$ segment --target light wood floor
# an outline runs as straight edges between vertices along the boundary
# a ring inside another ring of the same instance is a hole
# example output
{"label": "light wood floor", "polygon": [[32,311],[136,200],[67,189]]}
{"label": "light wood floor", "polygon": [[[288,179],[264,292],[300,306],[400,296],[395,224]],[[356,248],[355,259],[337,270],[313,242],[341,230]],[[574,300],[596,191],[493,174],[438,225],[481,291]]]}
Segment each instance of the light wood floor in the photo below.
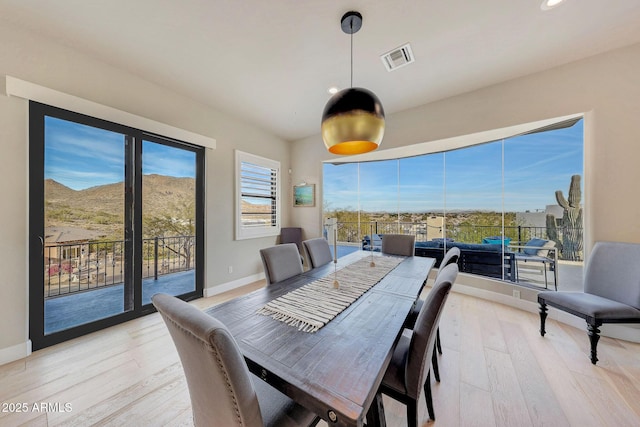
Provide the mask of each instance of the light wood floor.
{"label": "light wood floor", "polygon": [[[588,340],[585,332],[548,319],[547,334],[543,339],[538,332],[538,316],[499,304],[459,294],[451,293],[441,320],[443,355],[439,357],[442,382],[432,385],[436,422],[427,422],[425,402],[420,402],[422,423],[444,426],[640,426],[640,345],[602,337],[598,348],[600,361],[595,368],[588,360]],[[189,398],[179,360],[167,331],[157,313],[94,334],[36,352],[27,358],[0,367],[0,425],[69,426],[102,425],[171,426],[192,424]],[[385,397],[385,409],[389,426],[406,426],[404,406]],[[194,302],[198,307],[205,308],[261,286],[259,282],[234,292]],[[23,407],[27,412],[14,412]]]}

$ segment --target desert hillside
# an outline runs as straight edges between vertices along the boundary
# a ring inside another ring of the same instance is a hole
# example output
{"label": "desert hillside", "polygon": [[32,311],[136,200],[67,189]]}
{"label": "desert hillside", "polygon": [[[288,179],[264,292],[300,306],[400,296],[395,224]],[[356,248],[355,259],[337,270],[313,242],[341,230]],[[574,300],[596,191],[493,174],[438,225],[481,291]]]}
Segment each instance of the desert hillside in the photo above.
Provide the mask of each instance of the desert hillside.
{"label": "desert hillside", "polygon": [[[123,182],[93,187],[77,191],[69,188],[51,179],[46,179],[45,184],[45,207],[46,227],[61,226],[68,226],[103,231],[111,235],[121,230],[124,216],[124,186]],[[180,178],[157,175],[144,175],[143,180],[143,217],[161,216],[176,211],[176,207],[182,207],[193,203],[195,190],[195,180],[191,178]]]}

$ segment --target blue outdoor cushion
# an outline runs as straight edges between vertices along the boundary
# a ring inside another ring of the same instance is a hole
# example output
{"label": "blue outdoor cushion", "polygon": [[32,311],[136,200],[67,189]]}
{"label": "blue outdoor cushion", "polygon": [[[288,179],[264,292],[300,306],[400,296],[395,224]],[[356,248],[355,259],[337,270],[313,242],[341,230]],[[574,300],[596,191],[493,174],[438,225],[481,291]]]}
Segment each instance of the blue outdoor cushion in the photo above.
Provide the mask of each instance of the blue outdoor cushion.
{"label": "blue outdoor cushion", "polygon": [[424,242],[417,242],[415,243],[415,247],[428,248],[442,248],[442,242],[438,241],[428,241]]}
{"label": "blue outdoor cushion", "polygon": [[504,243],[505,246],[509,246],[511,240],[512,239],[507,237],[503,238],[499,236],[492,236],[490,237],[484,238],[482,242],[484,244],[501,245]]}
{"label": "blue outdoor cushion", "polygon": [[488,245],[482,244],[464,243],[454,242],[456,243],[449,244],[448,247],[453,247],[453,246],[457,247],[462,251],[479,251],[502,252],[502,245]]}

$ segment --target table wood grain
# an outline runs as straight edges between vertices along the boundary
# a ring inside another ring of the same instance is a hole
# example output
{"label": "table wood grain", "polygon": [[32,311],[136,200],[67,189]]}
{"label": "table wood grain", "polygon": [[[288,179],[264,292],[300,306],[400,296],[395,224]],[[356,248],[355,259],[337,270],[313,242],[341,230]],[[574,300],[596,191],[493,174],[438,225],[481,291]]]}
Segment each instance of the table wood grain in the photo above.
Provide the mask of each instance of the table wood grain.
{"label": "table wood grain", "polygon": [[[317,332],[308,333],[267,316],[257,314],[258,310],[270,301],[317,278],[332,273],[335,267],[332,263],[278,283],[274,283],[251,293],[206,310],[211,315],[223,322],[235,337],[251,371],[327,421],[330,426],[362,426],[390,360],[394,347],[402,332],[402,325],[435,262],[433,258],[411,257],[405,259],[380,282]],[[369,254],[359,251],[340,259],[336,268],[341,268]]]}

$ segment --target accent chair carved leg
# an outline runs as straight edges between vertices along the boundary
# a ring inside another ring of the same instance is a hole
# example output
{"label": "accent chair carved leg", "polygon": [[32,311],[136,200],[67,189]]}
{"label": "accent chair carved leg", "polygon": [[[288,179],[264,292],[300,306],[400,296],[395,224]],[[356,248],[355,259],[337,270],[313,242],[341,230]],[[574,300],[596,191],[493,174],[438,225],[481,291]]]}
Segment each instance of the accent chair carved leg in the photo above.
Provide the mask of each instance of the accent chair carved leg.
{"label": "accent chair carved leg", "polygon": [[442,354],[441,342],[440,337],[439,327],[438,326],[436,333],[436,343],[437,349],[439,354]]}
{"label": "accent chair carved leg", "polygon": [[547,306],[545,302],[539,301],[540,307],[540,330],[541,336],[545,337],[544,336],[546,332],[545,327],[545,323],[547,315]]}
{"label": "accent chair carved leg", "polygon": [[593,324],[588,323],[587,326],[588,330],[588,334],[590,341],[591,346],[590,357],[592,364],[596,364],[598,360],[597,355],[597,344],[600,338],[599,334],[600,332],[599,328],[603,323],[597,321]]}

